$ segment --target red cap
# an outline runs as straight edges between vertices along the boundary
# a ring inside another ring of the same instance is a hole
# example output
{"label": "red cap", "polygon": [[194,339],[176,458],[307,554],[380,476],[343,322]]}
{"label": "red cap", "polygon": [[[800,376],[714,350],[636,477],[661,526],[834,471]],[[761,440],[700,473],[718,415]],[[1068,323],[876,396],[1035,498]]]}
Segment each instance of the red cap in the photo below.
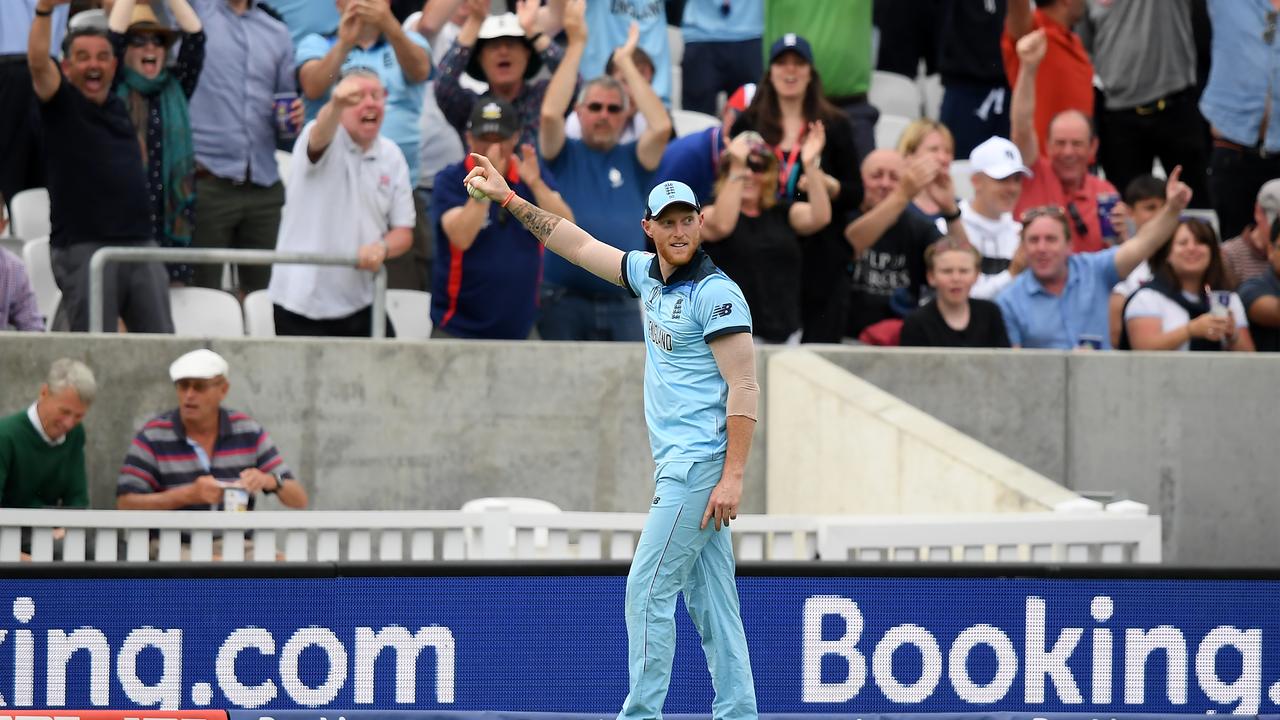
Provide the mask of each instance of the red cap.
{"label": "red cap", "polygon": [[737,89],[730,97],[727,102],[727,106],[739,112],[743,112],[751,103],[756,92],[756,84],[752,83],[747,83]]}

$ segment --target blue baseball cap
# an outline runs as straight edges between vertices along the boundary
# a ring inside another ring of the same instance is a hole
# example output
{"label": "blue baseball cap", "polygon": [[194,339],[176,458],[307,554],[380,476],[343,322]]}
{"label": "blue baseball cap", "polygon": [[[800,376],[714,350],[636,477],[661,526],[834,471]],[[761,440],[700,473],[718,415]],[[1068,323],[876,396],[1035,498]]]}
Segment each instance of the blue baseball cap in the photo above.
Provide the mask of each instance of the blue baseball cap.
{"label": "blue baseball cap", "polygon": [[802,36],[792,33],[786,33],[772,45],[769,55],[769,63],[774,63],[784,52],[794,52],[798,54],[811,66],[814,62],[814,58],[810,43]]}
{"label": "blue baseball cap", "polygon": [[670,205],[679,203],[691,206],[695,211],[700,212],[701,208],[695,194],[686,184],[676,181],[666,181],[653,188],[648,197],[646,208],[645,219],[651,219],[659,215]]}

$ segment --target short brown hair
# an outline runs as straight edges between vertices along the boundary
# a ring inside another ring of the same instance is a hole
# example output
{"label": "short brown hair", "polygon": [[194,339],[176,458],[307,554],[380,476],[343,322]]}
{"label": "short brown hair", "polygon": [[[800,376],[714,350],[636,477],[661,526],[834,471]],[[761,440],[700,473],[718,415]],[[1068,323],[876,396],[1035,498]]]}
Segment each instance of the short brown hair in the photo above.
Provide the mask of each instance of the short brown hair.
{"label": "short brown hair", "polygon": [[972,245],[947,234],[931,244],[924,250],[924,262],[927,271],[933,271],[936,258],[943,253],[951,251],[959,251],[966,252],[973,257],[976,265],[980,267],[982,258],[981,253]]}

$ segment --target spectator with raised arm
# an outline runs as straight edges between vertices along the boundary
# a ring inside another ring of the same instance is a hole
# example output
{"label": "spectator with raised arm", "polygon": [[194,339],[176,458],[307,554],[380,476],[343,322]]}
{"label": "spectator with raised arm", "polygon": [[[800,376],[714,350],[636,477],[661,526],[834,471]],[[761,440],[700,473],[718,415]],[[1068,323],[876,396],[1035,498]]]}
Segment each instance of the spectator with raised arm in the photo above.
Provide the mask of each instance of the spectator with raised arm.
{"label": "spectator with raised arm", "polygon": [[[668,35],[668,25],[664,0],[630,0],[621,3],[614,0],[585,0],[584,17],[590,31],[580,64],[582,78],[593,78],[608,74],[607,66],[610,59],[616,57],[617,49],[628,44],[643,49],[653,64],[654,72],[650,85],[664,106],[671,104],[671,60]],[[550,0],[548,8],[564,8],[559,12],[546,13],[546,32],[556,34],[563,25],[567,33],[569,0]],[[638,35],[634,43],[630,38],[634,32]]]}
{"label": "spectator with raised arm", "polygon": [[[118,61],[123,65],[115,91],[125,102],[135,126],[140,153],[145,165],[153,237],[161,247],[189,247],[193,233],[195,201],[195,157],[187,102],[195,90],[203,66],[205,38],[200,20],[186,0],[168,0],[168,6],[182,30],[181,45],[176,62],[170,67],[167,62],[168,50],[178,38],[173,31],[161,25],[148,5],[138,5],[135,0],[116,0],[109,17],[110,39]],[[192,269],[187,264],[168,264],[171,281],[187,283],[192,279]]]}
{"label": "spectator with raised arm", "polygon": [[749,83],[740,87],[730,95],[721,112],[721,124],[673,139],[668,145],[658,170],[658,177],[682,182],[689,186],[698,197],[712,197],[714,183],[720,170],[723,154],[729,145],[730,132],[739,116],[750,104],[756,91],[755,83]]}
{"label": "spectator with raised arm", "polygon": [[[27,62],[27,43],[37,0],[11,0],[0,4],[0,159],[0,196],[11,198],[22,190],[47,186],[43,132],[38,116],[31,75]],[[48,47],[60,49],[68,18],[68,6],[56,6],[51,21],[53,34]]]}
{"label": "spectator with raised arm", "polygon": [[[647,127],[643,114],[639,113],[634,91],[627,81],[626,76],[611,57],[605,68],[605,75],[617,80],[627,93],[627,102],[625,103],[623,129],[619,139],[619,143],[635,142]],[[636,47],[632,53],[632,59],[640,73],[641,79],[652,88],[655,68],[652,60],[642,48]],[[576,114],[572,113],[566,118],[565,130],[566,138],[581,139],[582,135],[581,122]]]}
{"label": "spectator with raised arm", "polygon": [[[196,226],[191,245],[198,248],[274,250],[285,196],[275,156],[278,134],[275,105],[277,94],[297,95],[290,30],[260,2],[247,0],[190,0],[204,26],[206,62],[188,106],[196,160]],[[266,288],[270,275],[270,267],[245,265],[238,268],[239,290],[246,293]],[[196,264],[193,283],[201,287],[222,288],[223,266],[219,264]],[[300,126],[302,102],[296,99],[291,107],[294,119]]]}
{"label": "spectator with raised arm", "polygon": [[460,133],[464,131],[480,93],[463,86],[460,81],[464,73],[474,79],[488,84],[487,94],[500,98],[516,107],[521,123],[520,144],[536,144],[543,100],[549,81],[544,79],[533,80],[542,66],[554,73],[563,59],[565,51],[545,34],[537,30],[538,0],[518,0],[516,13],[488,16],[488,0],[468,0],[470,11],[453,46],[440,62],[440,73],[436,85],[437,102],[451,125]]}
{"label": "spectator with raised arm", "polygon": [[[615,53],[615,61],[634,88],[636,101],[647,122],[647,128],[635,143],[619,143],[628,98],[625,89],[612,77],[600,76],[583,84],[575,110],[583,128],[582,140],[569,139],[565,134],[565,114],[573,98],[579,64],[587,44],[586,0],[568,0],[563,14],[568,42],[565,58],[552,77],[544,99],[539,133],[541,154],[559,182],[565,200],[574,210],[578,226],[625,251],[643,249],[646,237],[637,226],[619,227],[616,218],[642,215],[648,187],[664,153],[671,130],[670,120],[656,92],[644,81],[631,56],[640,39],[638,28],[633,27],[626,43]],[[539,335],[545,340],[641,340],[640,309],[627,291],[591,275],[558,256],[545,257]]]}
{"label": "spectator with raised arm", "polygon": [[[936,159],[924,154],[908,164],[897,151],[881,149],[872,152],[863,163],[861,171],[865,195],[861,206],[850,218],[844,229],[844,238],[852,247],[851,288],[846,336],[857,339],[866,328],[882,321],[896,319],[917,306],[921,289],[926,284],[924,251],[942,235],[935,223],[910,207],[911,200],[926,188],[941,188],[934,181],[939,170]],[[955,199],[937,189],[939,203],[949,203],[954,212]],[[948,228],[961,222],[957,211]],[[898,294],[896,309],[894,298]]]}
{"label": "spectator with raised arm", "polygon": [[[1253,351],[1254,345],[1249,333],[1246,311],[1238,294],[1227,290],[1227,279],[1215,232],[1207,222],[1194,218],[1181,221],[1170,240],[1161,245],[1149,261],[1153,275],[1152,280],[1131,294],[1123,309],[1124,327],[1119,347],[1132,350]],[[1227,299],[1226,307],[1222,307],[1220,294]]]}
{"label": "spectator with raised arm", "polygon": [[[1094,116],[1093,64],[1081,39],[1072,29],[1086,15],[1086,0],[1035,0],[1035,11],[1025,0],[1012,0],[1007,3],[1008,12],[1001,44],[1005,70],[1010,87],[1015,88],[1021,76],[1022,66],[1026,61],[1018,47],[1028,35],[1038,33],[1043,39],[1044,46],[1035,63],[1044,62],[1046,82],[1040,84],[1033,94],[1032,126],[1040,147],[1050,149],[1050,126],[1058,116],[1068,111],[1076,111],[1086,121]],[[1037,156],[1024,152],[1022,156],[1034,165]],[[1011,111],[1011,125],[1015,120]]]}
{"label": "spectator with raised arm", "polygon": [[224,509],[224,491],[234,487],[247,493],[247,510],[253,510],[260,494],[274,494],[285,506],[302,509],[309,503],[306,491],[290,470],[265,429],[248,415],[223,406],[230,388],[228,363],[220,355],[204,348],[181,355],[168,369],[177,396],[178,406],[145,422],[130,445],[117,479],[116,508],[124,510],[205,510]]}
{"label": "spectator with raised arm", "polygon": [[[146,180],[134,127],[124,103],[112,90],[118,64],[105,31],[85,28],[68,33],[63,42],[63,59],[60,66],[50,58],[51,17],[55,6],[67,0],[39,0],[28,40],[28,62],[48,147],[49,188],[53,231],[50,239],[52,270],[63,295],[59,311],[65,314],[73,331],[89,330],[89,262],[95,251],[108,246],[155,247],[151,229]],[[117,263],[108,265],[104,274],[103,330],[114,331],[121,316],[131,332],[172,333],[167,272],[160,263]]]}
{"label": "spectator with raised arm", "polygon": [[967,239],[980,254],[980,273],[972,287],[971,296],[978,299],[991,300],[1025,268],[1025,255],[1019,251],[1021,244],[1021,224],[1014,219],[1012,212],[1020,197],[1024,178],[1030,175],[1016,146],[1003,137],[991,137],[974,148],[969,158],[973,172],[971,179],[974,190],[974,199],[960,201],[961,218]]}
{"label": "spectator with raised arm", "polygon": [[908,165],[923,157],[931,158],[937,169],[932,181],[912,199],[911,207],[939,225],[939,232],[952,236],[962,242],[967,241],[963,222],[957,222],[961,215],[950,170],[951,163],[954,159],[954,140],[949,130],[936,121],[923,118],[912,122],[904,131],[899,141],[898,150]]}
{"label": "spectator with raised arm", "polygon": [[437,258],[432,287],[432,337],[475,339],[528,339],[537,319],[538,282],[542,271],[543,254],[540,243],[527,229],[512,219],[504,206],[517,196],[572,221],[573,213],[561,197],[549,173],[543,171],[533,145],[525,143],[517,156],[515,149],[523,132],[520,117],[513,105],[498,97],[482,97],[473,110],[466,137],[471,154],[482,154],[503,170],[514,194],[505,203],[493,204],[487,197],[479,199],[469,196],[462,181],[476,164],[470,157],[443,170],[435,181],[434,217]]}
{"label": "spectator with raised arm", "polygon": [[1085,342],[1094,343],[1105,350],[1111,348],[1107,300],[1115,284],[1156,251],[1172,234],[1191,197],[1190,188],[1179,181],[1182,168],[1175,168],[1167,183],[1165,208],[1130,239],[1118,246],[1093,253],[1072,253],[1069,220],[1060,207],[1050,206],[1032,209],[1023,216],[1023,243],[1029,271],[1022,273],[996,297],[1013,347],[1073,349]]}
{"label": "spectator with raised arm", "polygon": [[[1022,37],[1016,45],[1020,63],[1014,86],[1011,113],[1011,138],[1025,160],[1029,160],[1032,175],[1024,178],[1023,191],[1015,213],[1019,214],[1029,208],[1050,205],[1064,208],[1068,217],[1072,249],[1076,252],[1092,252],[1108,247],[1103,237],[1098,203],[1107,197],[1118,198],[1118,192],[1112,184],[1090,172],[1089,167],[1097,152],[1098,142],[1089,117],[1080,110],[1067,109],[1053,116],[1048,124],[1047,137],[1043,146],[1036,127],[1037,109],[1041,100],[1037,95],[1038,73],[1050,46],[1049,37],[1045,30],[1035,30]],[[1059,80],[1046,69],[1046,84],[1056,84]]]}
{"label": "spectator with raised arm", "polygon": [[[355,256],[355,267],[287,264],[273,266],[268,292],[273,304],[276,335],[301,335],[369,337],[372,331],[373,276],[389,258],[403,254],[410,248],[415,220],[411,187],[403,154],[391,140],[379,135],[387,100],[378,75],[372,71],[359,68],[348,70],[315,120],[305,126],[294,148],[286,205],[277,247],[279,251]],[[388,337],[394,335],[388,320]]]}
{"label": "spectator with raised arm", "polygon": [[[1125,189],[1124,202],[1117,205],[1113,222],[1121,237],[1126,240],[1158,214],[1165,204],[1165,192],[1166,180],[1147,174],[1133,179]],[[1114,286],[1109,301],[1109,326],[1112,345],[1118,347],[1124,326],[1123,310],[1126,301],[1138,288],[1152,279],[1152,271],[1145,259],[1126,277]]]}
{"label": "spectator with raised arm", "polygon": [[704,207],[702,237],[709,257],[740,287],[749,305],[754,308],[754,337],[757,342],[799,344],[802,329],[800,314],[803,239],[831,224],[831,205],[816,161],[825,145],[825,131],[820,122],[810,127],[801,150],[810,186],[817,189],[804,201],[781,203],[776,192],[778,161],[758,134],[750,131],[737,137],[722,157],[715,189],[715,203]]}
{"label": "spectator with raised arm", "polygon": [[1010,347],[999,308],[994,302],[972,297],[972,289],[979,276],[980,255],[973,246],[950,237],[944,237],[925,249],[924,258],[927,282],[936,294],[928,303],[908,314],[904,319],[900,339],[901,346],[930,347]]}

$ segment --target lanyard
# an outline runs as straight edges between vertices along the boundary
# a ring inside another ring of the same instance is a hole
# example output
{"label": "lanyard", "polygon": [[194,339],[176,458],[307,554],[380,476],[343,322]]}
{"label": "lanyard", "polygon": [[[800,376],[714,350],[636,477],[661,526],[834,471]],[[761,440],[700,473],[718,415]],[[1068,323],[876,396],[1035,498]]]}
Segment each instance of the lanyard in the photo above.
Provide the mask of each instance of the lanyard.
{"label": "lanyard", "polygon": [[782,197],[787,198],[794,194],[794,185],[791,181],[791,176],[794,170],[807,130],[801,133],[785,161],[780,147],[773,150],[779,161],[780,171],[778,189],[779,193]]}

